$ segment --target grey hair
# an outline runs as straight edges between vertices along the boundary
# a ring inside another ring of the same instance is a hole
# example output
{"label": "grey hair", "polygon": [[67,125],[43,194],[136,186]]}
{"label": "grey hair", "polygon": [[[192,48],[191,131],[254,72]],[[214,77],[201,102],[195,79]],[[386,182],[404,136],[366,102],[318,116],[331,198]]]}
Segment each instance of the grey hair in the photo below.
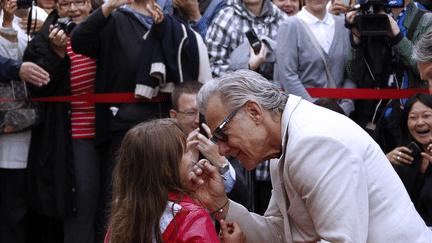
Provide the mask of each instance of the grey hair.
{"label": "grey hair", "polygon": [[197,103],[201,114],[205,114],[209,101],[214,97],[218,97],[227,111],[230,112],[241,107],[249,100],[254,100],[260,104],[264,109],[270,111],[272,118],[274,119],[277,113],[283,111],[287,101],[288,95],[261,75],[253,71],[246,69],[229,72],[219,78],[214,78],[212,81],[208,82],[202,87],[197,96]]}
{"label": "grey hair", "polygon": [[426,63],[431,62],[432,62],[432,31],[427,31],[429,32],[424,33],[416,44],[413,49],[412,59],[418,62]]}

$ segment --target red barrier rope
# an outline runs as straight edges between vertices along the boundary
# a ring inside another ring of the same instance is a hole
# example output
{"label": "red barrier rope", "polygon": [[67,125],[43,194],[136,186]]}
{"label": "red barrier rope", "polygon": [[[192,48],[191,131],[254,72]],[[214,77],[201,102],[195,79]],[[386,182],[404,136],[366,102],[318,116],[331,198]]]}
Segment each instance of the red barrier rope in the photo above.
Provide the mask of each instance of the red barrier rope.
{"label": "red barrier rope", "polygon": [[[134,93],[117,93],[95,94],[89,93],[80,95],[60,96],[47,97],[24,99],[26,100],[33,101],[56,102],[62,102],[83,101],[93,103],[127,103],[150,102],[162,102],[170,100],[170,94],[166,93],[160,93],[155,97],[151,99],[141,98],[135,98]],[[10,101],[13,99],[0,99],[0,101]]]}
{"label": "red barrier rope", "polygon": [[306,88],[311,97],[318,98],[323,98],[346,99],[401,99],[408,98],[413,95],[419,93],[429,93],[429,89],[352,89],[334,88],[336,89],[328,88]]}
{"label": "red barrier rope", "polygon": [[[328,88],[306,88],[310,95],[315,98],[353,99],[404,99],[418,93],[429,93],[429,89],[352,89],[334,88],[336,89]],[[160,102],[169,101],[171,95],[167,93],[160,93],[155,97],[151,99],[141,98],[135,98],[134,93],[108,93],[106,94],[85,94],[73,96],[60,96],[37,98],[28,99],[26,100],[52,102],[60,102],[83,101],[95,103],[127,103],[150,102]],[[0,99],[0,101],[10,101],[10,99]]]}

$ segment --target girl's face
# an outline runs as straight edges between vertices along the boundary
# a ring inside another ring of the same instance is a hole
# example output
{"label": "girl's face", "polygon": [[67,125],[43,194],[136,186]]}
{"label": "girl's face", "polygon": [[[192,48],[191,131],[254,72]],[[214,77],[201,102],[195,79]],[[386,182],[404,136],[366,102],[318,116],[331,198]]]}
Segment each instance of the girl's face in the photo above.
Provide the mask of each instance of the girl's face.
{"label": "girl's face", "polygon": [[292,16],[296,14],[299,10],[299,0],[272,0],[273,4],[275,4],[278,8],[287,13],[288,16]]}
{"label": "girl's face", "polygon": [[432,109],[421,102],[417,100],[413,105],[408,115],[408,119],[407,123],[409,131],[413,138],[420,143],[427,146],[431,141],[432,135],[431,131],[432,125]]}
{"label": "girl's face", "polygon": [[189,188],[191,188],[192,185],[190,179],[189,174],[193,169],[194,164],[192,162],[192,152],[189,150],[187,150],[183,155],[183,156],[180,162],[180,170],[179,168],[181,182],[187,186]]}

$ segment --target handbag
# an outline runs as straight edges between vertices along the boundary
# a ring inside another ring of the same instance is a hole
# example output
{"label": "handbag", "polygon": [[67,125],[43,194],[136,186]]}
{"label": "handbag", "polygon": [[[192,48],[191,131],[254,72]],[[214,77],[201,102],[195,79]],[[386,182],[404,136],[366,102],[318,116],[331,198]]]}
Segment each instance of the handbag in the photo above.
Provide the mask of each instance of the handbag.
{"label": "handbag", "polygon": [[11,99],[8,101],[4,101],[0,102],[0,134],[16,133],[32,129],[40,123],[43,110],[40,102],[24,100],[28,98],[31,98],[25,82],[12,80],[8,82],[0,82],[0,97],[3,99]]}

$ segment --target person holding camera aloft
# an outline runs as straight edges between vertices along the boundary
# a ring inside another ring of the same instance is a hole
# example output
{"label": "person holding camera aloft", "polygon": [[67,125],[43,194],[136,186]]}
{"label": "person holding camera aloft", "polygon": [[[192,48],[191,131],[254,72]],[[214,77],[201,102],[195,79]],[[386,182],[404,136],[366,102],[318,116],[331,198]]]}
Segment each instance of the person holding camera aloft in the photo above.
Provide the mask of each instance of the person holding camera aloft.
{"label": "person holding camera aloft", "polygon": [[[99,198],[100,166],[101,151],[95,148],[94,140],[95,132],[95,108],[94,103],[85,101],[74,101],[69,103],[65,102],[44,102],[44,112],[43,123],[33,130],[29,156],[29,196],[31,204],[42,215],[55,218],[63,218],[64,242],[79,242],[94,243],[96,234],[94,223]],[[89,16],[91,9],[91,0],[57,0],[57,9],[52,11],[39,34],[33,38],[25,52],[24,59],[37,63],[50,73],[51,82],[43,87],[31,86],[34,96],[39,97],[75,95],[93,93],[96,69],[96,60],[73,52],[70,45],[69,33],[72,26],[79,23]]]}
{"label": "person holding camera aloft", "polygon": [[[351,28],[351,33],[350,37],[351,45],[348,55],[345,61],[348,74],[351,79],[356,82],[359,88],[428,88],[427,83],[422,80],[420,76],[416,61],[411,58],[414,44],[419,40],[420,36],[432,27],[432,13],[426,12],[420,9],[420,5],[411,0],[405,0],[403,7],[399,8],[395,7],[391,8],[388,13],[383,14],[387,15],[388,23],[388,28],[382,35],[374,36],[370,36],[365,32],[359,31],[355,23],[361,19],[355,10],[346,14],[347,27]],[[381,104],[386,107],[386,104],[377,100],[358,100],[356,103],[356,113],[352,117],[359,125],[372,131],[379,130],[382,123],[388,124],[399,119],[400,115],[390,111],[388,108],[392,108],[393,111],[398,110],[405,100],[395,100],[386,108],[378,107]],[[397,138],[388,139],[376,138],[378,142],[386,152],[385,140],[400,140],[399,135],[393,135]],[[379,22],[385,22],[386,18],[375,20],[375,26],[384,26],[385,23],[380,24]],[[400,131],[399,127],[392,127],[387,130],[394,134],[394,131]],[[384,135],[380,132],[375,131],[374,133],[381,133],[373,136],[383,137]],[[380,118],[383,122],[377,122],[374,118]],[[389,147],[393,149],[394,145]]]}

